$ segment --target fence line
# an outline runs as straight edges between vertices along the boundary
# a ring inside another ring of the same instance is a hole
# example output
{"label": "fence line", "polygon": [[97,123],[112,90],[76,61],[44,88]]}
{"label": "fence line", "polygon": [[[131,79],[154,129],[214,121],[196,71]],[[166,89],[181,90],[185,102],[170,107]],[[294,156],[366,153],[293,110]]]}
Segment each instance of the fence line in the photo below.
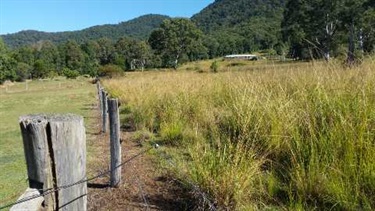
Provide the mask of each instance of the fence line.
{"label": "fence line", "polygon": [[136,174],[136,182],[138,186],[139,191],[141,195],[145,205],[146,205],[146,209],[147,211],[150,210],[149,204],[144,193],[142,186],[140,182],[140,179],[138,174]]}
{"label": "fence line", "polygon": [[[60,190],[69,188],[76,185],[94,180],[102,177],[111,173],[122,166],[123,166],[139,157],[153,149],[157,149],[160,147],[158,143],[152,142],[152,146],[138,153],[120,164],[113,169],[103,172],[97,175],[87,179],[83,180],[67,185],[61,186],[56,188],[52,188],[44,190],[38,190],[43,193],[18,200],[15,202],[4,205],[0,207],[0,210],[10,207],[14,205],[26,202],[36,198],[45,196]],[[194,190],[196,192],[203,198],[203,203],[208,205],[210,211],[216,211],[217,209],[211,201],[205,192],[204,192],[193,182],[187,179],[186,181]],[[162,154],[162,152],[158,153],[159,157],[165,160],[170,165],[175,168],[177,168],[176,164],[172,161],[170,157],[167,157],[166,153]],[[148,209],[149,209],[149,205],[142,188],[139,182],[139,177],[137,177],[137,182],[143,199]],[[185,185],[181,180],[175,180],[184,185]],[[188,177],[183,177],[186,178]]]}
{"label": "fence line", "polygon": [[152,149],[157,148],[154,146],[152,146],[145,150],[144,150],[128,159],[117,166],[113,169],[103,172],[97,175],[87,179],[81,180],[77,182],[71,184],[49,189],[44,190],[40,191],[43,193],[36,195],[35,195],[22,199],[18,200],[15,202],[4,205],[0,207],[0,210],[3,209],[7,208],[11,206],[25,202],[40,197],[48,195],[57,191],[69,188],[83,183],[88,182],[93,180],[104,176],[111,173],[111,172],[132,161],[151,150]]}
{"label": "fence line", "polygon": [[[121,176],[121,167],[146,153],[155,148],[155,149],[160,148],[158,144],[152,141],[150,147],[140,152],[125,161],[118,160],[119,155],[121,160],[121,151],[117,151],[117,155],[116,156],[112,155],[116,153],[115,151],[121,148],[119,137],[119,129],[111,131],[111,148],[116,148],[116,150],[111,150],[111,159],[117,159],[116,162],[111,161],[111,169],[100,173],[95,176],[86,179],[82,179],[76,182],[66,185],[57,186],[57,183],[53,188],[39,189],[33,189],[39,191],[39,194],[32,195],[18,200],[14,202],[4,205],[0,206],[0,210],[29,201],[37,198],[46,196],[50,194],[57,194],[56,192],[70,188],[74,186],[82,184],[104,176],[110,173],[111,179],[110,183],[112,187],[116,187],[119,183]],[[186,182],[194,191],[194,192],[199,194],[203,200],[203,206],[207,205],[210,210],[215,211],[217,210],[215,206],[211,201],[205,192],[200,189],[198,185],[197,185],[186,177],[186,175],[182,175]],[[98,82],[97,89],[98,87],[98,93],[100,108],[102,111],[103,127],[106,120],[104,113],[108,111],[107,110],[107,100],[103,101],[107,94]],[[110,129],[113,127],[119,127],[120,121],[119,123],[118,109],[118,103],[117,99],[108,99],[108,102],[111,102],[113,108],[109,109],[118,115],[109,114],[112,115],[112,121]],[[136,182],[138,186],[139,191],[146,206],[147,210],[151,209],[143,190],[140,180],[139,175],[137,175]],[[166,153],[158,153],[160,158],[165,160],[170,165],[175,168],[177,168],[176,164],[168,157]],[[186,184],[179,180],[175,180],[184,185]],[[88,196],[86,191],[83,196],[84,197]],[[116,140],[112,140],[112,136],[115,137]],[[113,177],[118,179],[112,180]],[[117,143],[114,146],[113,143]],[[119,174],[116,177],[115,174]],[[115,121],[118,121],[116,124]]]}
{"label": "fence line", "polygon": [[[198,185],[191,181],[192,180],[187,179],[186,174],[185,176],[183,175],[185,179],[189,186],[191,186],[194,191],[200,195],[203,200],[203,205],[208,205],[209,210],[212,211],[216,211],[217,209],[214,204],[211,201],[205,192],[200,189]],[[99,82],[98,83],[98,93],[101,93],[100,92],[101,89],[102,96],[99,95],[99,99],[105,95],[106,97],[107,92],[105,92],[103,87],[101,86]],[[162,158],[164,158],[167,162],[168,163],[175,168],[177,168],[177,167],[170,158],[159,156]],[[104,114],[107,110],[106,106],[102,106],[102,113]],[[160,146],[156,143],[154,142],[150,142],[155,146],[153,147],[157,148]],[[103,117],[103,125],[106,124],[107,119]],[[146,198],[143,196],[142,196],[145,203],[148,206]],[[179,181],[182,185],[186,185],[183,182]],[[112,156],[114,157],[116,157],[111,154],[111,158],[112,160]],[[107,102],[103,100],[102,103]],[[104,130],[104,125],[103,128]]]}
{"label": "fence line", "polygon": [[5,84],[1,86],[0,87],[0,94],[14,94],[27,92],[31,92],[47,90],[48,91],[72,88],[78,88],[87,83],[87,82],[83,80],[79,80],[80,83],[74,83],[70,81],[57,81],[52,80],[44,82],[34,81],[20,82],[16,82],[12,84]]}

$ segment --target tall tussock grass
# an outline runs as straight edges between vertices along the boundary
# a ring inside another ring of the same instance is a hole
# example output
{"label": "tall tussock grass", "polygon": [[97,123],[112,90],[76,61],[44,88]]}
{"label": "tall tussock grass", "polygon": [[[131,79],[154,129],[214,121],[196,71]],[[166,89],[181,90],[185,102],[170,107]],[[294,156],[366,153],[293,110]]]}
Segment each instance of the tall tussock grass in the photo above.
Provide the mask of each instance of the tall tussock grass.
{"label": "tall tussock grass", "polygon": [[177,167],[170,172],[183,172],[179,179],[193,181],[210,196],[213,203],[221,210],[305,209],[362,210],[375,209],[375,64],[374,60],[369,59],[360,65],[351,69],[343,68],[340,64],[315,62],[300,66],[296,65],[278,67],[263,70],[249,71],[228,71],[214,74],[190,72],[151,72],[130,74],[123,78],[105,81],[104,85],[116,96],[130,108],[131,114],[127,119],[134,122],[137,129],[150,131],[156,134],[160,142],[169,148]]}

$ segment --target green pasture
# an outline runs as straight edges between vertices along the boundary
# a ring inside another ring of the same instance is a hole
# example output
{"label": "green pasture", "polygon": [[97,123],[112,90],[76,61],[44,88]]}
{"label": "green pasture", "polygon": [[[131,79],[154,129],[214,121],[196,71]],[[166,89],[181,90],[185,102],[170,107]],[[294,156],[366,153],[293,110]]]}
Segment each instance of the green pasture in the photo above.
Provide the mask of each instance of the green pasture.
{"label": "green pasture", "polygon": [[52,80],[28,81],[29,82],[6,84],[0,87],[0,206],[9,203],[17,199],[27,186],[27,175],[21,135],[18,120],[21,115],[40,113],[72,113],[82,115],[84,118],[86,127],[94,122],[93,112],[95,107],[96,92],[95,85],[91,84],[87,78],[82,78],[75,80],[58,79]]}

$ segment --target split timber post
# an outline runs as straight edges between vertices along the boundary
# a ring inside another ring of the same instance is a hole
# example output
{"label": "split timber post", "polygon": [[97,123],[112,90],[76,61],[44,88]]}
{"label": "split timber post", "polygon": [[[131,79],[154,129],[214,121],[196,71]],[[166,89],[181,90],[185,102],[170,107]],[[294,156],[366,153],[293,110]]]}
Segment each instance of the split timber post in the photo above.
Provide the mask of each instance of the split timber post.
{"label": "split timber post", "polygon": [[111,164],[110,185],[112,187],[119,187],[119,186],[121,182],[121,154],[120,133],[120,123],[119,116],[118,99],[109,98],[108,101],[109,125],[110,123],[110,142]]}
{"label": "split timber post", "polygon": [[105,133],[107,132],[107,111],[108,113],[107,106],[107,93],[103,88],[102,90],[102,119],[102,132]]}
{"label": "split timber post", "polygon": [[[46,190],[45,189],[62,187],[51,194],[44,196],[44,205],[46,210],[78,210],[87,211],[87,183],[85,182],[70,187],[64,188],[64,186],[72,184],[86,179],[86,138],[83,117],[71,114],[61,115],[48,115],[41,114],[39,115],[29,115],[20,117],[20,126],[22,134],[30,188]],[[18,205],[24,204],[26,210],[30,210],[27,202]]]}
{"label": "split timber post", "polygon": [[102,88],[100,84],[100,82],[97,82],[98,97],[98,103],[99,101],[98,105],[99,103],[98,107],[99,105],[99,110],[102,111],[102,106],[103,102],[102,97]]}

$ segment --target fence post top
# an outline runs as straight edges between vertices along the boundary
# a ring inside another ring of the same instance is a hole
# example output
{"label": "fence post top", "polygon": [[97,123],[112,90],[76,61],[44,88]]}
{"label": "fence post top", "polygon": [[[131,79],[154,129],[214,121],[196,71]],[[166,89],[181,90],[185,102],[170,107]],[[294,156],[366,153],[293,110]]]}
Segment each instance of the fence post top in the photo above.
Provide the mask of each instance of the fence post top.
{"label": "fence post top", "polygon": [[22,116],[19,118],[19,122],[25,123],[28,124],[32,123],[37,124],[45,124],[48,122],[58,122],[77,121],[82,121],[83,119],[83,117],[79,115],[73,114],[67,113],[69,114],[31,114]]}

